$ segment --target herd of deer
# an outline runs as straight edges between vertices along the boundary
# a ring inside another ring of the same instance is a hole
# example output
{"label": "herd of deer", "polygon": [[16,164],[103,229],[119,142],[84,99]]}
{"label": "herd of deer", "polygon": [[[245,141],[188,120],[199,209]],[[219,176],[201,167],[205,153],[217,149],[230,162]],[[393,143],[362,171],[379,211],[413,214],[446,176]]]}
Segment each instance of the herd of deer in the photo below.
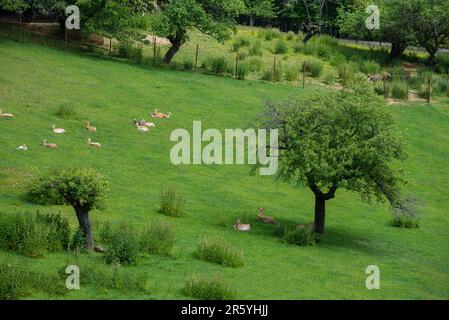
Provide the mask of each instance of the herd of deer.
{"label": "herd of deer", "polygon": [[[143,119],[139,120],[134,119],[134,124],[136,125],[138,132],[143,133],[148,132],[150,128],[155,127],[155,123],[147,121]],[[160,112],[156,109],[155,111],[149,114],[152,118],[159,119],[165,119],[170,117],[171,113],[165,114]],[[86,121],[85,127],[89,133],[97,133],[97,128],[91,125],[90,121]],[[95,142],[89,137],[87,141],[88,146],[96,148],[102,148],[102,146],[99,142]],[[45,138],[43,141],[43,146],[47,148],[54,149],[60,147],[55,143],[49,143]],[[57,128],[55,124],[52,127],[52,131],[56,134],[62,134],[66,133],[66,130],[62,128]],[[10,113],[3,113],[0,108],[0,118],[5,118],[10,119],[15,117],[15,115]],[[25,144],[18,147],[17,150],[23,151],[27,151],[28,149],[27,145]]]}

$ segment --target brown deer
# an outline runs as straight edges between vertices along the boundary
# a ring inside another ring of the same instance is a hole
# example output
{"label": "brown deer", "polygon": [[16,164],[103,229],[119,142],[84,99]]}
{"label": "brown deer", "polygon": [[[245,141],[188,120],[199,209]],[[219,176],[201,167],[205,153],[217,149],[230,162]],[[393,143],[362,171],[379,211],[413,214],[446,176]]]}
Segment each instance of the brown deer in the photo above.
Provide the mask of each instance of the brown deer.
{"label": "brown deer", "polygon": [[240,219],[237,219],[235,225],[234,224],[234,229],[237,231],[250,231],[251,229],[251,225],[249,224],[242,224]]}
{"label": "brown deer", "polygon": [[265,210],[264,208],[259,208],[259,213],[257,217],[258,220],[268,224],[274,224],[278,223],[276,221],[273,217],[267,216],[264,214]]}

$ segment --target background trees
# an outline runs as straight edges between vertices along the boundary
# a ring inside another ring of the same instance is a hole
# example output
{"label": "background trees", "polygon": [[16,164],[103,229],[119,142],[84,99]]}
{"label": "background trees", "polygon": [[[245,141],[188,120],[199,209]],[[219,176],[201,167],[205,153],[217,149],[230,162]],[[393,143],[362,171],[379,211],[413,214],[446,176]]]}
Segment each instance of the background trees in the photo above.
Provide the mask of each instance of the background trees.
{"label": "background trees", "polygon": [[195,28],[202,32],[215,38],[219,41],[222,41],[229,37],[231,30],[235,29],[237,17],[244,12],[245,8],[243,0],[229,0],[225,1],[217,0],[176,0],[172,1],[164,0],[157,1],[158,10],[156,10],[152,20],[152,29],[157,35],[165,37],[169,39],[172,45],[164,57],[165,63],[170,63],[173,57],[179,50],[182,44],[188,40],[187,32],[189,28]]}
{"label": "background trees", "polygon": [[394,206],[399,200],[399,188],[402,181],[400,174],[394,170],[392,165],[394,161],[404,159],[404,153],[400,138],[396,135],[392,116],[381,100],[364,84],[337,92],[319,93],[310,97],[302,97],[295,101],[283,104],[269,103],[264,125],[267,128],[281,128],[280,137],[280,168],[278,172],[278,178],[295,183],[299,186],[306,186],[315,194],[315,228],[318,233],[323,233],[325,229],[325,202],[334,198],[338,188],[356,192],[365,200],[369,201],[373,196],[379,200],[387,200]]}
{"label": "background trees", "polygon": [[275,17],[275,12],[273,0],[245,0],[246,12],[245,12],[249,17],[249,25],[252,26],[254,25],[254,21],[255,17],[264,18],[271,18]]}

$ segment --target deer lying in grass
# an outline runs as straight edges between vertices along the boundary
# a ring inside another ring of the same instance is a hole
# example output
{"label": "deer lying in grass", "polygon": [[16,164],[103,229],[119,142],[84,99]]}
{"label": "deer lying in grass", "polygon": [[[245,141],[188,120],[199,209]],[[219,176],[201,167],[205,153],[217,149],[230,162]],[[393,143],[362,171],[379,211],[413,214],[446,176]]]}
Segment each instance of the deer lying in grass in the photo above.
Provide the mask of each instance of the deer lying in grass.
{"label": "deer lying in grass", "polygon": [[258,220],[268,224],[275,224],[277,223],[273,217],[267,216],[264,214],[265,210],[264,208],[259,208],[259,213],[257,217]]}
{"label": "deer lying in grass", "polygon": [[16,117],[12,114],[10,113],[2,113],[2,111],[0,108],[0,118],[11,118]]}
{"label": "deer lying in grass", "polygon": [[28,149],[26,145],[25,144],[20,146],[16,149],[22,151],[27,151]]}
{"label": "deer lying in grass", "polygon": [[159,112],[156,108],[154,112],[150,114],[153,118],[163,119],[166,118],[170,118],[171,115],[173,115],[169,112],[170,113],[166,114]]}
{"label": "deer lying in grass", "polygon": [[58,148],[58,145],[54,143],[47,143],[47,142],[44,138],[43,143],[44,147],[53,149]]}
{"label": "deer lying in grass", "polygon": [[85,127],[88,131],[92,133],[96,133],[97,131],[96,127],[94,127],[90,125],[90,121],[88,121],[85,126]]}
{"label": "deer lying in grass", "polygon": [[88,145],[92,147],[100,148],[103,146],[98,142],[93,142],[90,137],[88,140]]}
{"label": "deer lying in grass", "polygon": [[66,132],[65,129],[61,128],[56,128],[56,127],[55,123],[54,125],[52,125],[53,132],[57,134],[64,134]]}
{"label": "deer lying in grass", "polygon": [[381,81],[387,81],[391,80],[392,77],[390,73],[386,72],[385,72],[381,74],[367,74],[368,76],[368,81],[374,82]]}
{"label": "deer lying in grass", "polygon": [[149,122],[143,119],[142,120],[138,120],[134,119],[134,123],[139,126],[144,127],[155,127],[155,124],[153,122]]}
{"label": "deer lying in grass", "polygon": [[240,219],[237,219],[235,225],[234,224],[234,229],[237,231],[250,231],[251,229],[251,225],[249,224],[242,224]]}

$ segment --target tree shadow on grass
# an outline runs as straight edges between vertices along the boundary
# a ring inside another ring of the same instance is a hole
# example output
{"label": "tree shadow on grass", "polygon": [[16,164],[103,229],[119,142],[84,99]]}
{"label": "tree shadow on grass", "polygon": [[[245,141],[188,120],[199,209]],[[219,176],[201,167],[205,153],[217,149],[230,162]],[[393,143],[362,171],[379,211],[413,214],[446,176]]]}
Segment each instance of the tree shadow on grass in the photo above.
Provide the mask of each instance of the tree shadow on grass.
{"label": "tree shadow on grass", "polygon": [[379,246],[377,246],[375,240],[370,239],[368,235],[362,231],[356,231],[352,229],[344,228],[333,228],[331,227],[326,229],[326,232],[322,235],[318,235],[318,241],[317,246],[324,248],[333,249],[335,248],[354,251],[361,252],[371,255],[386,255],[389,253],[384,250],[386,248]]}

